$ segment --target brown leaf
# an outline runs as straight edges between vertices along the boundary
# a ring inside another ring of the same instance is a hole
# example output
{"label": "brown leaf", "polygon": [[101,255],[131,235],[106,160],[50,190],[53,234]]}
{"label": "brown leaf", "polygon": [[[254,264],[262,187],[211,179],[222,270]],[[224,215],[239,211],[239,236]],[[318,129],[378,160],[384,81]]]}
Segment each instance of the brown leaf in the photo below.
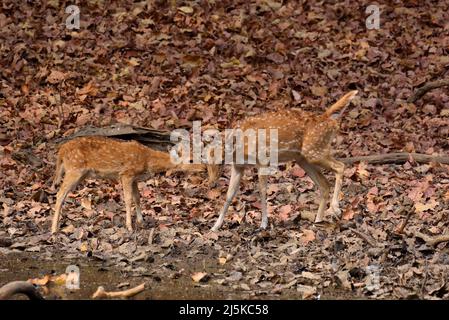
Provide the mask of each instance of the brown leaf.
{"label": "brown leaf", "polygon": [[310,242],[315,240],[315,235],[314,231],[306,229],[304,229],[300,237],[300,242],[304,244],[308,244]]}
{"label": "brown leaf", "polygon": [[267,194],[270,195],[274,193],[280,192],[279,191],[279,187],[278,185],[273,183],[274,184],[270,184],[267,189]]}
{"label": "brown leaf", "polygon": [[269,60],[278,64],[279,64],[283,63],[285,59],[284,58],[282,55],[276,52],[274,53],[269,54],[265,57]]}
{"label": "brown leaf", "polygon": [[47,285],[50,281],[50,275],[46,275],[42,278],[39,278],[29,279],[28,282],[35,285],[39,286],[43,286]]}
{"label": "brown leaf", "polygon": [[437,206],[439,205],[439,202],[432,198],[427,202],[426,203],[422,203],[418,202],[414,204],[415,210],[417,213],[421,213],[425,211],[432,210]]}
{"label": "brown leaf", "polygon": [[337,284],[343,288],[349,290],[353,289],[352,288],[349,278],[350,276],[348,271],[344,270],[337,272],[336,276]]}
{"label": "brown leaf", "polygon": [[306,299],[310,298],[314,295],[315,295],[317,291],[315,287],[299,284],[297,286],[297,291],[302,294],[302,299]]}
{"label": "brown leaf", "polygon": [[328,93],[328,89],[326,87],[320,86],[312,86],[310,89],[313,95],[320,97],[323,97],[327,95]]}
{"label": "brown leaf", "polygon": [[197,272],[193,274],[192,273],[191,277],[193,281],[198,283],[199,282],[203,282],[207,281],[207,275],[209,275],[205,272]]}
{"label": "brown leaf", "polygon": [[297,166],[296,166],[292,169],[291,173],[293,176],[301,178],[305,176],[306,173],[305,172],[301,167]]}
{"label": "brown leaf", "polygon": [[301,100],[301,96],[300,93],[296,92],[298,91],[292,90],[292,94],[295,101],[299,101]]}
{"label": "brown leaf", "polygon": [[189,14],[193,13],[194,11],[192,7],[188,6],[182,6],[178,8],[178,10],[184,13]]}
{"label": "brown leaf", "polygon": [[207,193],[207,198],[210,200],[212,200],[220,198],[222,194],[220,190],[217,188],[213,189],[210,189]]}
{"label": "brown leaf", "polygon": [[356,173],[359,178],[363,180],[369,177],[370,175],[370,173],[366,170],[367,166],[368,165],[364,162],[362,162],[358,164]]}
{"label": "brown leaf", "polygon": [[342,219],[348,221],[348,220],[352,220],[355,214],[355,211],[351,208],[347,208],[343,211],[342,215]]}
{"label": "brown leaf", "polygon": [[64,73],[56,70],[53,70],[47,78],[47,81],[52,84],[56,84],[64,80],[65,80],[66,76]]}
{"label": "brown leaf", "polygon": [[86,209],[88,210],[92,210],[92,202],[90,198],[83,198],[81,201],[81,206]]}
{"label": "brown leaf", "polygon": [[77,95],[84,96],[90,95],[91,96],[96,96],[98,90],[96,87],[94,82],[92,81],[90,81],[90,82],[80,89],[77,89]]}
{"label": "brown leaf", "polygon": [[289,219],[291,211],[292,211],[292,206],[290,205],[283,205],[279,210],[279,215],[278,215],[281,220],[284,221]]}

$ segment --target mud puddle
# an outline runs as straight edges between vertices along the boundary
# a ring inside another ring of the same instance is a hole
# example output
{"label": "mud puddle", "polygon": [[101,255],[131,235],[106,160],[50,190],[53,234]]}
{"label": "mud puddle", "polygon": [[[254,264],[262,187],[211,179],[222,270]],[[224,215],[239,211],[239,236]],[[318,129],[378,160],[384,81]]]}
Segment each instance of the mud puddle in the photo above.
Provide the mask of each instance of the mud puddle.
{"label": "mud puddle", "polygon": [[[78,266],[80,271],[80,290],[69,290],[62,284],[49,283],[46,287],[40,287],[40,291],[46,299],[55,300],[59,299],[68,300],[79,300],[92,299],[92,295],[100,285],[107,291],[118,291],[128,289],[145,282],[146,290],[131,299],[144,300],[148,299],[155,300],[180,300],[187,299],[198,300],[253,299],[301,299],[300,294],[294,290],[285,290],[281,294],[269,295],[265,294],[255,295],[253,291],[247,292],[218,284],[211,281],[196,283],[190,278],[194,270],[203,270],[207,272],[218,272],[213,262],[206,259],[200,259],[191,264],[175,261],[163,264],[165,268],[178,270],[175,276],[163,277],[151,275],[144,275],[134,276],[132,272],[126,272],[108,263],[85,257],[74,259],[47,257],[32,253],[16,252],[0,256],[0,286],[12,281],[42,278],[48,275],[59,275],[64,274],[68,266]],[[327,293],[321,297],[324,299],[358,298],[344,293],[335,292],[331,294]],[[13,299],[26,299],[18,295]],[[157,264],[153,264],[155,268],[161,268]]]}

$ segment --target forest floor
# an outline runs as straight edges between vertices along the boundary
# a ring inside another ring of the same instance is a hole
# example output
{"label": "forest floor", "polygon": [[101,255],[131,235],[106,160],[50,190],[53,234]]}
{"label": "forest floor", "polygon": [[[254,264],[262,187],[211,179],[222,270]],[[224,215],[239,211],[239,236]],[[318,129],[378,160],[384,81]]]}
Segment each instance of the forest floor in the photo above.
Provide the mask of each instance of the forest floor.
{"label": "forest floor", "polygon": [[[53,174],[58,137],[68,136],[87,125],[104,126],[119,122],[160,129],[191,128],[193,120],[202,121],[203,128],[229,129],[237,120],[268,110],[299,108],[319,113],[349,90],[357,89],[360,93],[343,117],[334,152],[338,158],[406,151],[438,156],[449,153],[449,93],[443,88],[432,90],[413,104],[405,101],[425,82],[449,76],[449,3],[445,1],[398,1],[394,7],[387,1],[379,1],[381,24],[379,30],[368,30],[365,26],[367,1],[312,4],[301,1],[177,1],[80,1],[81,23],[79,31],[66,28],[65,1],[43,1],[38,5],[22,1],[4,0],[0,12],[0,270],[0,283],[63,273],[68,264],[80,265],[82,291],[47,293],[50,298],[88,298],[99,284],[112,291],[146,282],[149,286],[141,298],[211,298],[336,299],[340,298],[409,299],[448,299],[449,249],[447,241],[434,245],[422,237],[422,233],[431,237],[449,233],[449,165],[434,163],[371,164],[359,163],[347,166],[340,200],[343,211],[342,221],[315,225],[311,221],[317,209],[317,192],[310,178],[294,163],[282,165],[279,172],[269,178],[268,196],[270,227],[259,232],[260,210],[255,172],[248,169],[221,231],[209,233],[224,200],[230,174],[227,167],[216,188],[207,188],[201,175],[160,175],[140,184],[145,225],[130,235],[124,227],[124,206],[118,184],[88,180],[69,196],[62,210],[61,232],[51,239],[49,231],[55,196],[48,188]],[[409,219],[402,233],[399,225]]]}

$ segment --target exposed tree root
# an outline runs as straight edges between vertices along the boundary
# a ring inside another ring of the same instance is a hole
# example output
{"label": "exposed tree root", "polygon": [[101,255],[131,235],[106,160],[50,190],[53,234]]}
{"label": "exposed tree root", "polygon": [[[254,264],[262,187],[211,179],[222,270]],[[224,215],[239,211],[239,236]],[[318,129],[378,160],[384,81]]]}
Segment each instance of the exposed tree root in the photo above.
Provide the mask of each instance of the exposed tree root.
{"label": "exposed tree root", "polygon": [[389,154],[363,156],[343,158],[337,159],[347,164],[351,164],[357,162],[361,162],[361,161],[372,164],[397,163],[403,163],[410,160],[414,160],[416,162],[421,163],[438,162],[444,164],[449,164],[449,156],[438,156],[428,155],[416,153],[387,153]]}
{"label": "exposed tree root", "polygon": [[434,89],[445,86],[449,86],[449,79],[441,79],[443,80],[438,80],[425,83],[424,85],[417,89],[413,95],[408,98],[407,102],[412,103],[416,102],[419,99],[426,93],[431,90]]}
{"label": "exposed tree root", "polygon": [[415,231],[414,236],[421,239],[425,241],[427,245],[431,246],[435,246],[440,243],[449,241],[449,233],[444,234],[436,236],[429,236],[420,232],[416,232]]}
{"label": "exposed tree root", "polygon": [[26,281],[15,281],[7,284],[0,288],[0,300],[6,300],[17,294],[23,294],[27,296],[31,300],[45,300],[42,296],[38,291],[35,286],[30,283]]}

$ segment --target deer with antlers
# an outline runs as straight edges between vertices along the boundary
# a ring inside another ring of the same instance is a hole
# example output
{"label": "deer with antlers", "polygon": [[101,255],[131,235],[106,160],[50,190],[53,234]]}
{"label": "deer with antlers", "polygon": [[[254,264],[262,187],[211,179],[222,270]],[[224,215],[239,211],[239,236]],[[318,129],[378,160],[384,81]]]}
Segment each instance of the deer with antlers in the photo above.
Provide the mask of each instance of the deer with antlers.
{"label": "deer with antlers", "polygon": [[[336,135],[339,124],[338,120],[350,101],[355,97],[358,91],[354,90],[346,94],[322,114],[318,115],[300,110],[287,110],[265,113],[243,120],[238,127],[242,130],[253,129],[277,130],[278,140],[278,162],[296,161],[310,177],[320,190],[320,201],[315,220],[316,223],[323,221],[325,209],[329,200],[330,191],[328,182],[319,169],[322,168],[333,171],[336,177],[334,190],[329,209],[330,213],[339,215],[341,211],[339,207],[339,195],[342,184],[344,164],[334,159],[331,154],[331,143]],[[222,226],[224,218],[233,199],[237,192],[244,169],[248,164],[240,164],[232,163],[231,175],[225,203],[211,231],[216,231]],[[268,224],[266,191],[267,193],[267,175],[261,172],[264,166],[257,162],[260,194],[262,205],[261,229],[265,229]],[[246,141],[243,149],[246,157],[255,155],[248,154],[248,148]],[[216,165],[214,170],[218,171],[221,167]]]}
{"label": "deer with antlers", "polygon": [[199,172],[206,171],[206,165],[186,163],[179,161],[173,162],[169,153],[154,150],[135,141],[121,141],[110,138],[95,136],[76,138],[67,142],[60,147],[57,159],[56,172],[52,188],[61,181],[63,173],[65,172],[64,179],[58,192],[56,198],[55,211],[52,222],[51,232],[56,234],[62,205],[68,193],[73,190],[83,179],[88,177],[114,179],[119,179],[123,187],[126,210],[126,226],[129,231],[133,231],[131,219],[132,213],[131,209],[133,201],[136,208],[137,224],[143,223],[143,219],[140,206],[140,197],[137,185],[139,180],[143,180],[157,173],[169,171],[174,172],[178,171]]}

